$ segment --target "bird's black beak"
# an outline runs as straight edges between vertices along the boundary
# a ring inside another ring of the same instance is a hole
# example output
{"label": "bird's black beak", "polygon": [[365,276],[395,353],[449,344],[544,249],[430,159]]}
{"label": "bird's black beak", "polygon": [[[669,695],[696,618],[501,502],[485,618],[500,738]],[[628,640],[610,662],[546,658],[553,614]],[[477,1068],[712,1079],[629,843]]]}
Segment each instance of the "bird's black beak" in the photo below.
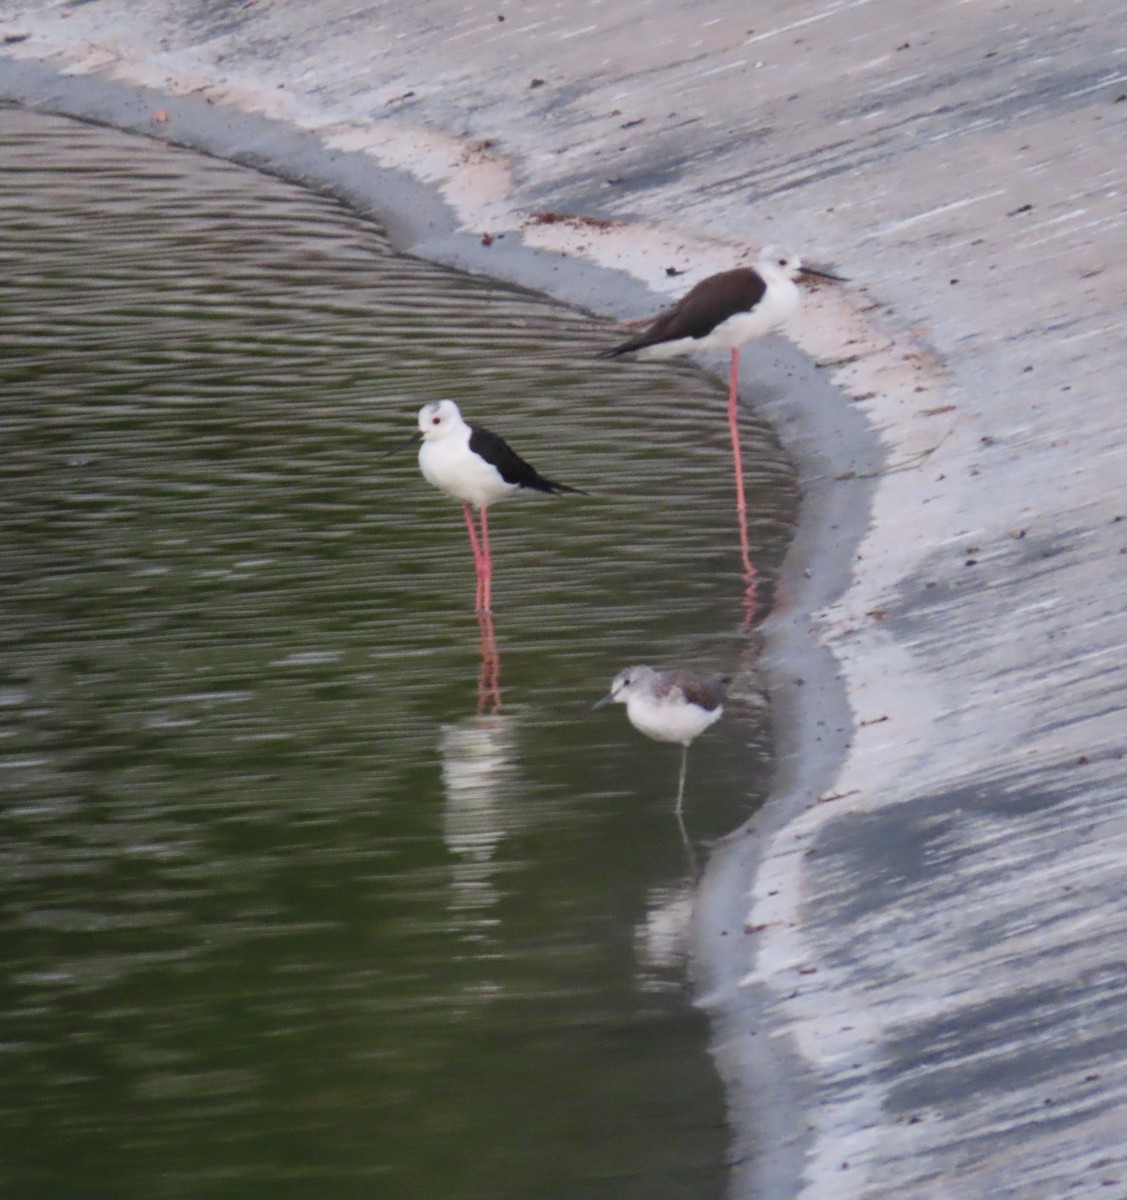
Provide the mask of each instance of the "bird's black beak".
{"label": "bird's black beak", "polygon": [[614,694],[611,692],[593,704],[591,712],[597,710],[614,700]]}
{"label": "bird's black beak", "polygon": [[823,269],[803,265],[799,270],[799,274],[803,275],[812,276],[836,282],[849,282],[846,278]]}
{"label": "bird's black beak", "polygon": [[377,456],[379,458],[385,458],[398,453],[405,449],[409,446],[417,444],[422,441],[423,435],[421,431],[415,431],[408,438],[391,449]]}

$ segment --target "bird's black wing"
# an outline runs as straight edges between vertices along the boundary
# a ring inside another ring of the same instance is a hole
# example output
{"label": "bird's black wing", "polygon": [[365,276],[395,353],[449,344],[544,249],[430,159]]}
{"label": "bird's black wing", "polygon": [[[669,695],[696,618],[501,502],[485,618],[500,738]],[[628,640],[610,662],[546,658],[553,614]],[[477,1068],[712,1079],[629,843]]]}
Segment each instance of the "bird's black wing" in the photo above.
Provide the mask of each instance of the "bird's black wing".
{"label": "bird's black wing", "polygon": [[581,490],[546,479],[516,453],[502,437],[481,427],[470,425],[471,435],[469,441],[469,449],[494,466],[506,483],[547,493],[569,493],[584,494]]}
{"label": "bird's black wing", "polygon": [[639,336],[601,355],[608,358],[658,344],[689,338],[703,338],[725,319],[738,313],[751,311],[766,293],[766,285],[759,273],[749,268],[739,268],[709,277],[696,285],[675,305],[665,311]]}

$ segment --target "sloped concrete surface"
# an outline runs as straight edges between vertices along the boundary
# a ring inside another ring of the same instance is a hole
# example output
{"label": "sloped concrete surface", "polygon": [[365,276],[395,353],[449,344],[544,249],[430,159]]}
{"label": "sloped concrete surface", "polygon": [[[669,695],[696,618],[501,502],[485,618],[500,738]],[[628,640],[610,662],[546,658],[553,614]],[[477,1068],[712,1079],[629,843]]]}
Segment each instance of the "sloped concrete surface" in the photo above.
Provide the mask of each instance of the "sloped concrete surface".
{"label": "sloped concrete surface", "polygon": [[854,284],[816,292],[791,330],[795,343],[828,366],[842,394],[803,389],[800,356],[767,346],[746,355],[744,388],[776,420],[804,475],[804,516],[764,655],[780,743],[777,791],[764,813],[716,853],[698,905],[702,1001],[712,1012],[737,1135],[734,1196],[977,1198],[1127,1196],[1127,807],[1124,803],[1127,481],[1127,245],[1127,89],[1122,6],[1112,0],[954,3],[529,0],[520,4],[124,0],[0,2],[0,92],[41,106],[90,115],[323,182],[387,214],[403,248],[533,285],[615,315],[633,318],[771,240],[834,263]]}

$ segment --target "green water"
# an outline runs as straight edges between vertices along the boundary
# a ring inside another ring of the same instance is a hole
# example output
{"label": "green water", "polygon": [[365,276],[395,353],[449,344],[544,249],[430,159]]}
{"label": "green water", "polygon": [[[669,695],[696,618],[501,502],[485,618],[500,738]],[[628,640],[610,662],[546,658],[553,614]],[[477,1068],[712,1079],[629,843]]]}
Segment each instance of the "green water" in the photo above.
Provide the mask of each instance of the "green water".
{"label": "green water", "polygon": [[[692,1008],[683,935],[692,878],[672,812],[679,751],[644,741],[617,709],[589,712],[617,669],[633,661],[729,667],[741,651],[742,597],[721,389],[691,367],[595,362],[614,332],[545,301],[392,254],[380,231],[332,201],[235,167],[102,129],[0,108],[0,538],[4,559],[0,606],[0,1193],[24,1198],[377,1197],[381,1200],[699,1200],[723,1195],[728,1137],[704,1019]],[[458,507],[424,484],[412,456],[377,457],[411,430],[419,404],[448,394],[547,474],[591,492],[589,497],[523,497],[493,511],[494,597],[500,697],[480,694],[481,632],[473,613],[473,567]],[[685,817],[698,854],[755,808],[764,779],[766,732],[738,709],[701,739],[691,754]],[[754,547],[766,572],[780,559],[794,507],[785,464],[769,436],[746,421]]]}

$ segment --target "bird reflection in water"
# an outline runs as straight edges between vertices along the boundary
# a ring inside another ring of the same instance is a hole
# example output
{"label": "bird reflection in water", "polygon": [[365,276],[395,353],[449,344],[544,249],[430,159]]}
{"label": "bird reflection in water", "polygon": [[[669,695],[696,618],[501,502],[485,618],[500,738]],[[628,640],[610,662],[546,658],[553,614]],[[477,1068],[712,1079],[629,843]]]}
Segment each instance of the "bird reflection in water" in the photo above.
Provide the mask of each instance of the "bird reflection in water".
{"label": "bird reflection in water", "polygon": [[517,755],[517,725],[514,716],[498,713],[479,715],[441,726],[439,745],[444,796],[443,817],[443,841],[454,859],[451,871],[450,923],[467,941],[486,939],[498,922],[492,911],[500,896],[495,880],[502,868],[495,858],[500,841],[523,823]]}
{"label": "bird reflection in water", "polygon": [[695,873],[693,883],[660,884],[648,889],[645,916],[635,924],[634,935],[636,983],[640,990],[648,992],[680,991],[683,987],[690,950],[690,932],[693,912]]}

